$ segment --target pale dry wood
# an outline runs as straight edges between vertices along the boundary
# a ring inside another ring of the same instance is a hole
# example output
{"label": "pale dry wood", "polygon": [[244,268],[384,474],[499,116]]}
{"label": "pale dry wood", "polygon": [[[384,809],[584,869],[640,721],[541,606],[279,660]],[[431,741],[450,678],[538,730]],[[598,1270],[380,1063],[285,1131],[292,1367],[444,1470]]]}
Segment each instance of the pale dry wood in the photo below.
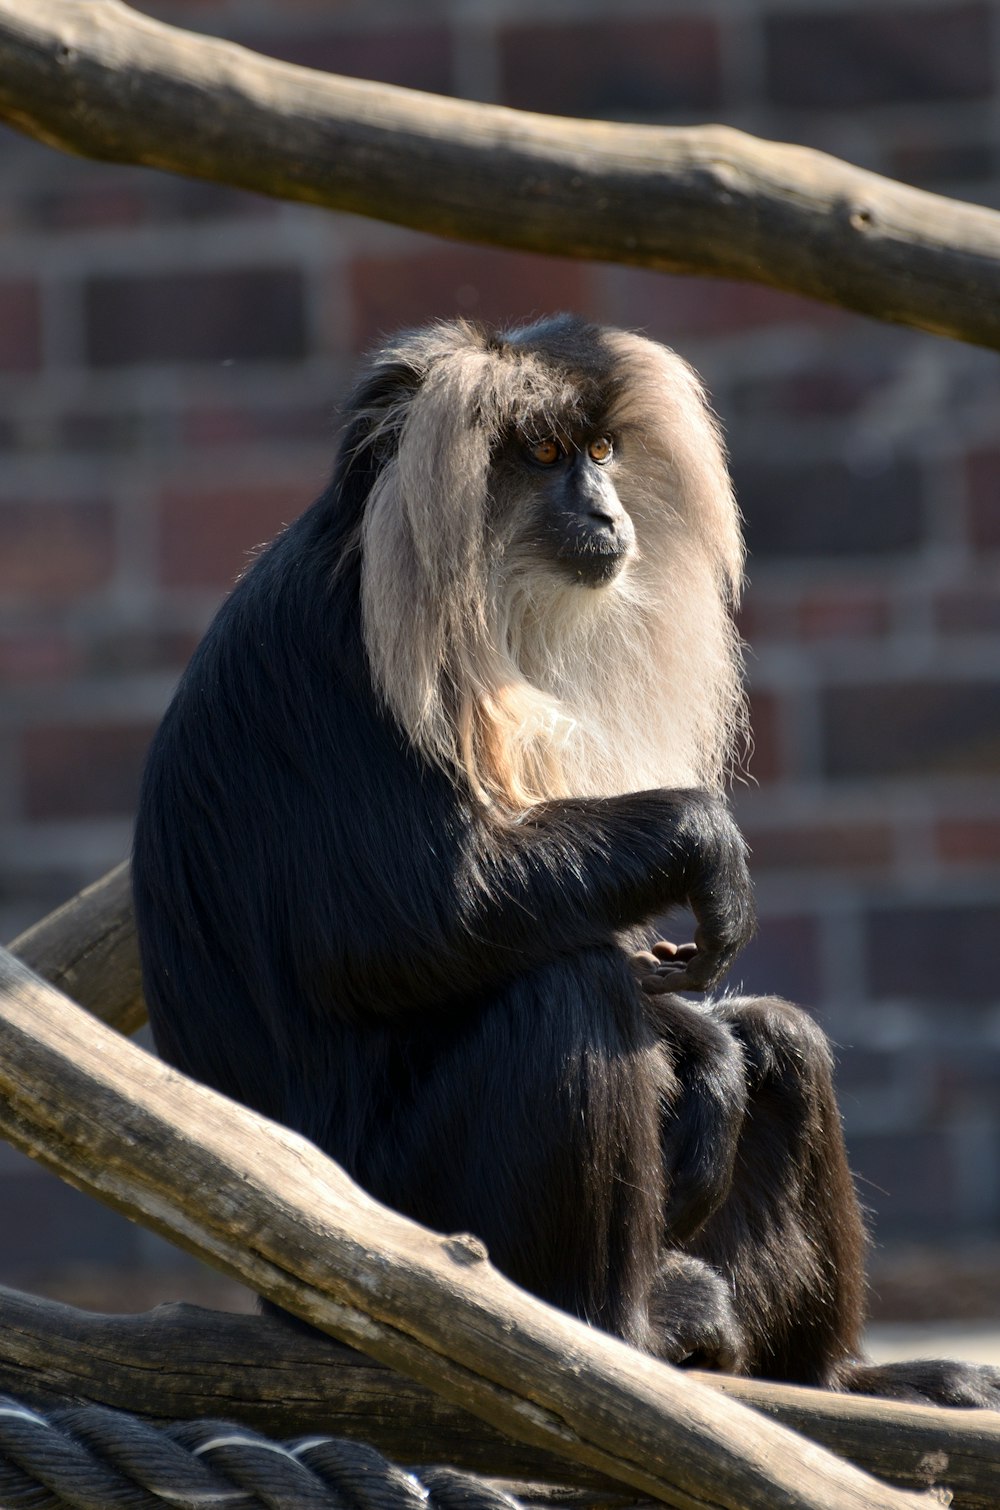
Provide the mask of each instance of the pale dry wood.
{"label": "pale dry wood", "polygon": [[444,236],[542,252],[762,282],[874,316],[1000,349],[1000,214],[898,184],[810,149],[763,141],[722,126],[670,128],[556,118],[455,100],[321,73],[264,58],[235,45],[168,27],[111,0],[0,0],[0,119],[55,147],[97,158],[142,164],[391,221]]}
{"label": "pale dry wood", "polygon": [[82,1011],[6,951],[0,949],[0,1133],[77,1187],[155,1229],[328,1332],[406,1374],[513,1437],[581,1462],[681,1510],[868,1510],[926,1506],[928,1497],[890,1488],[756,1412],[531,1298],[494,1272],[474,1239],[434,1235],[376,1203],[309,1142],[184,1078]]}
{"label": "pale dry wood", "polygon": [[[177,1303],[137,1316],[101,1316],[0,1288],[0,1390],[41,1406],[96,1401],[155,1421],[222,1415],[278,1438],[316,1431],[370,1442],[393,1460],[411,1464],[446,1462],[494,1477],[550,1482],[618,1498],[625,1487],[593,1470],[505,1436],[415,1382],[358,1353],[319,1336],[296,1331],[270,1317],[237,1315]],[[938,1484],[953,1492],[953,1510],[996,1510],[1000,1462],[1000,1415],[992,1412],[942,1410],[700,1373],[701,1383],[729,1392],[892,1483],[911,1489]]]}
{"label": "pale dry wood", "polygon": [[[29,1302],[8,1298],[0,1302],[0,1388],[18,1391],[33,1376],[39,1354],[45,1361],[37,1377],[53,1397],[76,1388],[89,1398],[155,1415],[189,1417],[212,1413],[212,1400],[224,1400],[236,1418],[276,1436],[313,1428],[366,1437],[392,1457],[409,1460],[438,1458],[484,1471],[529,1478],[542,1475],[550,1455],[490,1431],[472,1418],[419,1386],[346,1349],[330,1357],[313,1338],[295,1336],[259,1317],[255,1322],[182,1308],[112,1325],[63,1308],[31,1312]],[[992,1510],[996,1499],[993,1482],[1000,1469],[1000,1421],[980,1412],[953,1412],[705,1375],[703,1381],[769,1413],[865,1469],[905,1488],[945,1482],[967,1510]],[[22,959],[120,1032],[129,1032],[144,1019],[127,870],[123,864],[21,935],[12,947]],[[567,1462],[560,1475],[563,1482],[592,1487],[607,1482],[602,1475]],[[137,1330],[139,1356],[163,1359],[162,1374],[128,1362]],[[173,1371],[174,1339],[190,1366],[179,1380]],[[115,1360],[119,1370],[101,1379],[101,1359]],[[351,1422],[361,1416],[364,1428],[352,1434]],[[93,1350],[99,1365],[92,1372],[87,1363]]]}
{"label": "pale dry wood", "polygon": [[142,993],[139,954],[132,910],[128,862],[124,862],[14,939],[8,947],[30,968],[113,1027],[126,1034],[136,1031],[146,1019],[146,1008]]}

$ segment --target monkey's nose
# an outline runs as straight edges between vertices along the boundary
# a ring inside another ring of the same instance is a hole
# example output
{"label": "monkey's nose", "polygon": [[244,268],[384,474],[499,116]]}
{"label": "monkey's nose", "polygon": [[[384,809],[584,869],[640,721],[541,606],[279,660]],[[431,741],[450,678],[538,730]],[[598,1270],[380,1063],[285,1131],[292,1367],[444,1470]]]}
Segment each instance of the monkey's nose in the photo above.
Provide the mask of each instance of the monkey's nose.
{"label": "monkey's nose", "polygon": [[619,529],[623,515],[623,510],[603,503],[591,507],[587,516],[596,524],[605,528],[611,533],[615,533]]}

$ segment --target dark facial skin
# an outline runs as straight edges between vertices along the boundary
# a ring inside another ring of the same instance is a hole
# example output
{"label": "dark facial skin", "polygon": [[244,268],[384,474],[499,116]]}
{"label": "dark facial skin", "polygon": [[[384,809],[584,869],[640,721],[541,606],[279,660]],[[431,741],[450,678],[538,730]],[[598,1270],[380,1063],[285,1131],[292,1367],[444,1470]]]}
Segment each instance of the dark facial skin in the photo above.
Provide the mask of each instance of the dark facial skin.
{"label": "dark facial skin", "polygon": [[524,443],[523,454],[526,465],[536,475],[541,507],[537,519],[543,544],[570,578],[589,587],[599,587],[613,580],[635,548],[635,532],[630,517],[622,506],[614,482],[615,463],[613,441],[605,434],[595,433],[570,440],[550,436]]}

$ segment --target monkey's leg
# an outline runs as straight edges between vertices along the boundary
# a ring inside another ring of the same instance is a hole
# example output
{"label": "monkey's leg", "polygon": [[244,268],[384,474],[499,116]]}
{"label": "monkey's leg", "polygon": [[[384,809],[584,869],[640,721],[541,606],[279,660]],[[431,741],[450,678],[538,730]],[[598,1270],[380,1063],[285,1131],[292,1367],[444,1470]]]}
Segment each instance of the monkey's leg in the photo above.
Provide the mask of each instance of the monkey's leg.
{"label": "monkey's leg", "polygon": [[744,1048],[750,1099],[737,1151],[735,1175],[729,1197],[688,1247],[727,1277],[746,1336],[748,1373],[783,1380],[837,1388],[849,1359],[857,1358],[863,1317],[863,1263],[866,1237],[847,1160],[833,1084],[831,1054],[824,1034],[806,1012],[776,998],[725,998],[709,1006],[710,1016],[729,1025]]}
{"label": "monkey's leg", "polygon": [[711,1004],[710,1012],[732,1026],[746,1053],[750,1096],[731,1195],[689,1247],[731,1280],[737,1313],[747,1333],[749,1373],[916,1402],[1000,1408],[1000,1368],[934,1359],[877,1366],[864,1361],[859,1342],[863,1321],[865,1235],[844,1146],[826,1038],[808,1014],[779,999],[730,999]]}
{"label": "monkey's leg", "polygon": [[[623,953],[611,946],[584,950],[525,974],[489,998],[448,1009],[450,1026],[426,1024],[413,1048],[408,1093],[384,1129],[385,1157],[364,1160],[372,1174],[361,1177],[376,1196],[439,1231],[470,1231],[483,1239],[496,1266],[533,1293],[644,1349],[681,1359],[693,1353],[730,1357],[731,1310],[724,1284],[700,1262],[680,1255],[665,1265],[663,1233],[665,1194],[660,1142],[661,1106],[677,1092],[669,1056],[650,1028],[643,1000]],[[650,1308],[672,1309],[676,1325],[661,1335]]]}
{"label": "monkey's leg", "polygon": [[[669,1057],[674,1087],[661,1106],[661,1149],[668,1195],[665,1217],[665,1238],[672,1247],[689,1241],[730,1194],[748,1099],[743,1048],[731,1026],[701,1005],[672,994],[644,994],[646,1017]],[[632,956],[631,965],[643,988],[642,955]]]}
{"label": "monkey's leg", "polygon": [[678,1246],[692,1237],[729,1196],[747,1104],[747,1080],[742,1048],[729,1025],[713,1017],[702,1005],[659,991],[660,980],[650,982],[649,969],[659,972],[659,958],[645,951],[630,956],[630,966],[644,993],[644,1010],[671,1070],[664,1082],[660,1102],[660,1145],[666,1191],[663,1238],[666,1248],[654,1289],[652,1313],[656,1337],[655,1350],[673,1362],[734,1372],[742,1371],[744,1352],[742,1328],[734,1310],[729,1285],[722,1275]]}
{"label": "monkey's leg", "polygon": [[657,1148],[660,1083],[669,1073],[643,1017],[640,995],[620,951],[610,947],[585,950],[526,973],[486,999],[457,1007],[453,1027],[440,1033],[425,1072],[415,1077],[410,1104],[391,1129],[394,1164],[389,1182],[373,1193],[439,1231],[470,1231],[484,1241],[496,1266],[533,1293],[640,1346],[648,1347],[648,1301],[660,1254],[660,1226],[664,1193]]}

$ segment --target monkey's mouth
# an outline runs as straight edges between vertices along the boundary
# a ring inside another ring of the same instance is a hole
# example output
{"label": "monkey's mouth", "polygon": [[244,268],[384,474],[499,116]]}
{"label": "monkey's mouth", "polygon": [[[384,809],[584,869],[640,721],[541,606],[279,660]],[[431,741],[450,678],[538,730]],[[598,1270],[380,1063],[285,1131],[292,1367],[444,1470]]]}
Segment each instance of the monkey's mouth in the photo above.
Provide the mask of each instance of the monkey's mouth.
{"label": "monkey's mouth", "polygon": [[621,573],[631,553],[630,549],[619,546],[615,547],[590,542],[574,548],[567,548],[559,553],[559,565],[570,578],[581,585],[595,588],[609,584]]}

